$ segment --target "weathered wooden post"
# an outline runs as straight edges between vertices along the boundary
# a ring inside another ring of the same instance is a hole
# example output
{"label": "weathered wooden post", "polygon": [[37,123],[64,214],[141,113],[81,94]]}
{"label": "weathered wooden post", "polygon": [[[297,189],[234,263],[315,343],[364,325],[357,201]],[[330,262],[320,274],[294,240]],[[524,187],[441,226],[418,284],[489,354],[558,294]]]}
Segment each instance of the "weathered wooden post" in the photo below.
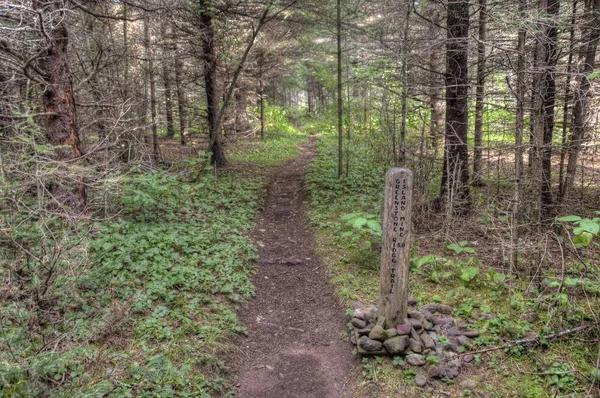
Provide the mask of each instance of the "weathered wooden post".
{"label": "weathered wooden post", "polygon": [[402,324],[407,316],[408,296],[408,278],[410,263],[410,245],[413,175],[411,170],[404,168],[390,168],[386,174],[385,183],[385,197],[383,219],[383,236],[381,258],[380,293],[378,314],[385,317],[387,328],[392,328],[399,324]]}

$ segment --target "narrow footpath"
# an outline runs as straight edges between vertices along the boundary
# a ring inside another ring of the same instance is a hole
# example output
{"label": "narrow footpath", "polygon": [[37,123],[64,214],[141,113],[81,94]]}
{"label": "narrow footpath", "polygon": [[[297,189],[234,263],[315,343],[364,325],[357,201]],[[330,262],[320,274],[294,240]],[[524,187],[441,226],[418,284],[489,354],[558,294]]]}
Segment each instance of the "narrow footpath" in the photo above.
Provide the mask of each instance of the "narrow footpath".
{"label": "narrow footpath", "polygon": [[329,283],[325,267],[315,255],[313,236],[308,228],[303,206],[304,193],[303,180],[306,167],[314,156],[316,141],[300,146],[302,156],[282,166],[271,175],[267,198],[262,212],[258,216],[253,238],[259,250],[258,269],[254,278],[256,297],[245,305],[240,312],[241,323],[247,328],[248,336],[239,338],[233,357],[233,369],[236,375],[237,397],[286,398],[290,397],[317,398],[356,397],[353,393],[355,374],[359,361],[352,356],[350,343],[340,339],[340,332],[346,330],[344,310],[336,298],[332,287]]}

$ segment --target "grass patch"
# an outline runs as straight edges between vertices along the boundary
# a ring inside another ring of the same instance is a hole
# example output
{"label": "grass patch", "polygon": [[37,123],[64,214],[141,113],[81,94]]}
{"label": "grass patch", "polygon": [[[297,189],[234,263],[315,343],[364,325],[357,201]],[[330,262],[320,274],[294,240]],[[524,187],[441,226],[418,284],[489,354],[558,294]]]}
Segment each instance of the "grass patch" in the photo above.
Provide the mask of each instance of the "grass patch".
{"label": "grass patch", "polygon": [[[0,246],[0,260],[10,266],[0,268],[0,279],[10,282],[0,289],[0,396],[42,396],[65,397],[79,396],[152,397],[192,396],[232,396],[234,390],[228,380],[225,364],[217,357],[231,334],[246,332],[238,323],[236,312],[240,304],[255,293],[250,278],[254,271],[249,263],[255,256],[255,249],[247,237],[264,184],[262,175],[239,163],[215,176],[205,168],[205,159],[186,161],[185,166],[173,168],[178,174],[161,171],[146,173],[134,170],[126,177],[118,177],[120,192],[105,199],[120,211],[118,217],[103,221],[74,221],[58,217],[25,215],[1,226],[11,235],[10,244]],[[232,156],[234,162],[258,162],[267,167],[297,156],[295,145],[306,138],[301,134],[274,133],[256,150]]]}

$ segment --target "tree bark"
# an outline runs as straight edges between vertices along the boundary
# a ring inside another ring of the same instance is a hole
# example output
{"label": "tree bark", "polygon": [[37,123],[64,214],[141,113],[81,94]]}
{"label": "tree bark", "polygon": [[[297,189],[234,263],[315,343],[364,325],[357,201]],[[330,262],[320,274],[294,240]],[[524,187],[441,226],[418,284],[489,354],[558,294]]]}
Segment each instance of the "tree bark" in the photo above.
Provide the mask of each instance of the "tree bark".
{"label": "tree bark", "polygon": [[175,79],[177,95],[179,119],[180,139],[181,145],[185,145],[186,142],[185,139],[188,133],[187,129],[188,124],[187,117],[187,102],[182,80],[183,78],[183,64],[181,59],[181,55],[179,49],[176,44],[175,49]]}
{"label": "tree bark", "polygon": [[214,30],[212,22],[212,12],[210,9],[210,0],[199,0],[201,22],[204,32],[202,41],[203,46],[205,91],[206,95],[207,117],[210,139],[210,143],[209,150],[212,154],[212,163],[219,167],[227,165],[227,162],[221,137],[220,128],[217,124],[218,112],[218,97],[217,90],[216,61],[214,41]]}
{"label": "tree bark", "polygon": [[552,142],[555,114],[556,89],[555,72],[558,56],[557,46],[558,36],[557,21],[560,8],[560,0],[544,0],[542,6],[547,16],[544,26],[543,33],[539,40],[541,52],[541,66],[542,72],[539,90],[540,106],[537,110],[540,118],[538,123],[537,140],[542,145],[535,148],[535,154],[538,159],[540,173],[540,214],[543,219],[549,216],[552,210],[553,202],[551,179],[551,168]]}
{"label": "tree bark", "polygon": [[470,204],[468,148],[467,143],[468,121],[468,89],[469,85],[468,72],[468,41],[469,19],[469,2],[464,0],[449,0],[447,6],[448,13],[447,17],[446,72],[446,111],[445,148],[440,195],[442,201],[447,196],[452,199],[452,203],[448,203],[455,209],[462,211],[466,210]]}
{"label": "tree bark", "polygon": [[149,23],[147,19],[144,22],[144,43],[147,60],[147,74],[150,86],[150,102],[151,120],[152,142],[152,157],[154,162],[158,162],[159,158],[157,126],[156,119],[156,81],[154,67],[154,55],[151,49],[151,40],[149,30]]}
{"label": "tree bark", "polygon": [[[518,54],[517,65],[516,100],[517,98],[516,121],[515,152],[515,200],[512,215],[512,251],[511,272],[515,272],[518,268],[519,250],[519,226],[521,222],[522,214],[523,184],[522,185],[523,169],[523,146],[524,124],[525,92],[526,85],[525,78],[525,53],[526,31],[524,27],[520,27],[518,33],[518,43],[517,48]],[[525,17],[526,3],[527,0],[520,0],[519,5],[519,13],[521,17]]]}
{"label": "tree bark", "polygon": [[[442,61],[440,56],[440,52],[436,46],[431,46],[429,54],[429,62],[430,78],[431,84],[429,97],[430,105],[430,129],[429,134],[432,148],[437,152],[438,144],[444,128],[444,112],[443,89],[443,84],[440,77],[444,74],[441,70],[442,66]],[[435,25],[440,23],[440,13],[436,10],[433,15],[432,21],[429,25],[429,35],[432,39],[436,39],[439,35],[439,28]]]}
{"label": "tree bark", "polygon": [[565,88],[565,96],[563,108],[563,120],[560,153],[559,178],[559,190],[558,194],[559,198],[559,202],[563,202],[565,185],[564,180],[564,172],[565,164],[567,135],[569,116],[570,103],[572,98],[571,91],[572,68],[575,30],[577,7],[578,0],[574,0],[573,5],[570,31],[569,38],[569,44]]}
{"label": "tree bark", "polygon": [[592,0],[590,6],[590,11],[589,32],[587,36],[587,45],[585,49],[585,59],[580,72],[579,87],[575,94],[575,103],[573,113],[573,124],[568,149],[568,159],[565,186],[563,194],[566,199],[573,189],[577,165],[586,126],[586,116],[588,112],[589,102],[591,95],[591,84],[589,76],[594,70],[597,49],[600,38],[600,0]]}
{"label": "tree bark", "polygon": [[483,183],[481,178],[482,158],[483,110],[485,94],[486,56],[486,46],[485,42],[486,38],[487,10],[487,0],[479,0],[478,52],[477,65],[477,81],[476,94],[475,117],[474,140],[473,175],[473,185],[479,186]]}
{"label": "tree bark", "polygon": [[162,63],[162,74],[164,87],[165,109],[166,127],[167,131],[166,136],[168,138],[173,138],[175,134],[173,110],[172,89],[171,71],[169,67],[170,60],[172,56],[171,45],[169,41],[167,29],[163,27],[162,32],[163,39],[167,43],[163,46]]}
{"label": "tree bark", "polygon": [[[42,100],[44,112],[52,116],[46,116],[44,122],[45,134],[50,144],[54,146],[55,158],[60,162],[67,162],[81,157],[83,153],[80,141],[76,106],[74,98],[73,88],[68,60],[68,30],[63,24],[57,24],[48,34],[45,51],[39,61],[38,66],[39,70],[43,72],[46,85],[42,95]],[[58,202],[75,210],[80,210],[85,206],[86,194],[83,182],[79,182],[76,187],[69,187],[61,181],[51,183],[48,190],[55,196]],[[37,0],[33,2],[33,8],[43,13],[45,1]]]}
{"label": "tree bark", "polygon": [[338,177],[341,178],[343,174],[343,110],[342,87],[342,58],[341,35],[341,0],[337,0],[336,34],[337,36],[337,118],[338,140]]}

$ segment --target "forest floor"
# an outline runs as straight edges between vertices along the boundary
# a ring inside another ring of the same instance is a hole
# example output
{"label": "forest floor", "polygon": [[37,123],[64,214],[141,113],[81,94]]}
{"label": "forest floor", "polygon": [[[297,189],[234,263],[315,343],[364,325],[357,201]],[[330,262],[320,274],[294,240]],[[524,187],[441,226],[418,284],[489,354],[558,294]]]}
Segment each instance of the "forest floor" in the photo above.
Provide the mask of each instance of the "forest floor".
{"label": "forest floor", "polygon": [[252,236],[258,250],[258,267],[253,281],[256,287],[256,297],[245,305],[239,313],[241,323],[247,330],[247,336],[238,338],[231,356],[232,368],[235,374],[239,397],[354,397],[356,375],[360,361],[353,356],[351,343],[340,339],[340,333],[346,330],[346,315],[329,282],[327,267],[317,257],[312,233],[308,228],[303,201],[305,196],[303,184],[305,169],[314,156],[316,139],[310,143],[299,146],[301,156],[276,169],[269,178],[268,193],[261,212],[257,217],[255,229]]}

